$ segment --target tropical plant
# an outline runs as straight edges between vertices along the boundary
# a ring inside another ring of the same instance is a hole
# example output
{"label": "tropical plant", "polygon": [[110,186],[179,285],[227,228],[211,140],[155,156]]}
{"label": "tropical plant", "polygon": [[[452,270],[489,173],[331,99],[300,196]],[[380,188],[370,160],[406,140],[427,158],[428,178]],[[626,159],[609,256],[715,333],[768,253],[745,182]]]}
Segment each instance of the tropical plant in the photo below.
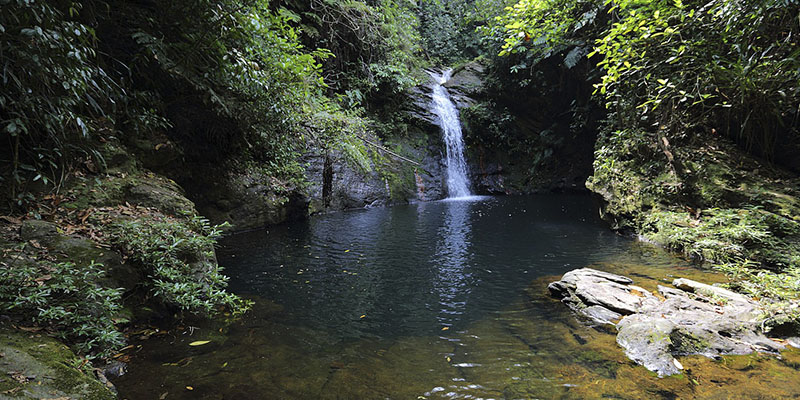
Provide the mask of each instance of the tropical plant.
{"label": "tropical plant", "polygon": [[41,328],[45,328],[71,343],[75,343],[77,348],[81,353],[96,356],[108,356],[113,351],[121,347],[124,342],[123,334],[118,330],[116,324],[125,321],[118,316],[121,310],[121,289],[103,287],[98,284],[106,277],[102,265],[93,263],[86,265],[78,265],[68,262],[53,262],[42,260],[33,261],[22,255],[21,249],[14,259],[0,268],[0,308],[4,313],[21,318],[27,323],[36,323]]}
{"label": "tropical plant", "polygon": [[222,231],[223,226],[211,226],[207,220],[193,215],[188,221],[168,219],[157,223],[149,219],[131,219],[117,222],[112,228],[112,240],[129,257],[137,262],[143,269],[142,274],[147,277],[144,283],[155,299],[165,305],[202,316],[213,316],[224,310],[235,315],[246,312],[250,307],[250,303],[225,290],[228,278],[222,274],[223,268],[217,264],[214,253],[214,246]]}
{"label": "tropical plant", "polygon": [[3,61],[0,77],[0,134],[3,144],[0,148],[0,182],[7,192],[3,194],[19,208],[27,205],[26,187],[38,181],[59,184],[64,180],[66,169],[91,157],[100,162],[94,148],[95,141],[113,122],[114,102],[123,92],[108,75],[99,58],[95,45],[97,38],[94,29],[76,20],[82,9],[81,3],[62,4],[57,2],[30,0],[7,0],[0,6],[0,53]]}

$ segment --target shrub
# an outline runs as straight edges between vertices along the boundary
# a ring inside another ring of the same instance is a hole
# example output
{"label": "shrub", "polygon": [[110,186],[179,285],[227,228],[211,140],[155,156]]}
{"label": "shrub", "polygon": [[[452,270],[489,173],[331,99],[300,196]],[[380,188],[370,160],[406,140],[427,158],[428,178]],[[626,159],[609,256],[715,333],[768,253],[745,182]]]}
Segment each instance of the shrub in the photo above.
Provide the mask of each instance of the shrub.
{"label": "shrub", "polygon": [[59,337],[75,344],[79,352],[99,356],[107,356],[124,344],[123,334],[116,328],[115,318],[121,309],[121,289],[107,288],[99,284],[104,277],[103,265],[94,263],[83,266],[67,262],[57,263],[44,260],[28,260],[19,257],[5,265],[0,270],[0,309],[53,331]]}
{"label": "shrub", "polygon": [[147,276],[144,284],[160,303],[199,315],[214,316],[222,309],[226,309],[235,315],[246,312],[250,307],[250,303],[233,294],[226,292],[228,277],[222,274],[223,268],[217,264],[214,254],[214,246],[222,231],[223,225],[211,226],[206,219],[194,216],[185,221],[169,219],[154,220],[150,217],[141,217],[116,222],[111,226],[112,240],[129,258],[138,262],[143,269],[142,273]]}
{"label": "shrub", "polygon": [[59,182],[64,169],[70,164],[97,153],[93,152],[92,140],[103,123],[102,118],[111,113],[113,99],[121,92],[98,62],[94,46],[95,34],[93,29],[72,19],[81,9],[80,3],[72,2],[68,9],[63,9],[53,2],[37,0],[2,1],[0,8],[0,53],[2,57],[2,78],[0,82],[0,139],[4,144],[0,148],[0,184],[9,191],[1,194],[9,197],[18,207],[27,205],[24,187],[29,181]]}

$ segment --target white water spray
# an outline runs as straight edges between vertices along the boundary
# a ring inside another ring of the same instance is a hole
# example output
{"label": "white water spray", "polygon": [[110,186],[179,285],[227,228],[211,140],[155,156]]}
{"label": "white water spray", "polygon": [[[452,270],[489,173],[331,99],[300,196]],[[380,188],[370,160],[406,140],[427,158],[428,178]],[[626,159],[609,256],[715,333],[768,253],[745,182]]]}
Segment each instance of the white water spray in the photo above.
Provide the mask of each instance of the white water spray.
{"label": "white water spray", "polygon": [[444,70],[441,75],[430,73],[435,81],[433,88],[433,112],[439,117],[446,147],[447,184],[449,198],[471,197],[467,175],[467,168],[464,156],[464,145],[462,137],[462,131],[458,111],[451,100],[448,92],[442,85],[450,79],[452,70]]}

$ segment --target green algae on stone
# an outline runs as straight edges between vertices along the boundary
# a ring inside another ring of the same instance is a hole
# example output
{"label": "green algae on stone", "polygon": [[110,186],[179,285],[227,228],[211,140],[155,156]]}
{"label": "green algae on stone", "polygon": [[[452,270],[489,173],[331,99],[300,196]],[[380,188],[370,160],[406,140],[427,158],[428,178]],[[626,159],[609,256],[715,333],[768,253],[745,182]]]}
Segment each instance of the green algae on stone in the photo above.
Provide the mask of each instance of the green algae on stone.
{"label": "green algae on stone", "polygon": [[0,329],[0,393],[12,399],[18,398],[22,399],[67,398],[86,400],[108,400],[117,399],[114,392],[88,373],[76,368],[82,363],[70,349],[54,339],[45,336],[6,329]]}

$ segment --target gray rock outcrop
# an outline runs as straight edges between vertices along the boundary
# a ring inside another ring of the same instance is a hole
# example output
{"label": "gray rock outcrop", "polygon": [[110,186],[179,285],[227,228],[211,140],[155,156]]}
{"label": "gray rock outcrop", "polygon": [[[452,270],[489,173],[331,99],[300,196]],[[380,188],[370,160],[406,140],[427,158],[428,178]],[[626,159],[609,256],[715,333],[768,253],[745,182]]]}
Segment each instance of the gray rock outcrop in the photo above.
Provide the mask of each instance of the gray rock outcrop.
{"label": "gray rock outcrop", "polygon": [[481,96],[484,89],[484,84],[483,79],[485,69],[483,65],[476,61],[472,61],[455,70],[451,78],[444,84],[457,108],[461,109],[476,104],[475,98]]}
{"label": "gray rock outcrop", "polygon": [[304,162],[307,166],[306,175],[310,183],[309,194],[312,211],[353,209],[386,205],[390,203],[392,195],[385,180],[375,171],[364,171],[352,162],[348,162],[347,157],[340,151],[331,151],[327,153],[318,149],[304,155]]}
{"label": "gray rock outcrop", "polygon": [[763,311],[758,303],[740,294],[721,288],[685,279],[676,279],[673,283],[674,288],[658,286],[659,297],[642,288],[633,285],[629,278],[587,268],[567,272],[561,280],[551,283],[548,287],[552,295],[560,299],[573,310],[593,323],[615,325],[617,329],[617,343],[623,348],[630,359],[661,376],[680,373],[682,366],[675,356],[698,354],[711,358],[731,354],[741,355],[755,352],[777,352],[784,347],[765,336],[761,326],[761,317]]}
{"label": "gray rock outcrop", "polygon": [[[88,265],[92,263],[102,263],[107,274],[104,283],[109,287],[126,287],[131,288],[136,286],[140,280],[140,275],[130,263],[125,263],[118,253],[101,247],[95,242],[79,235],[67,235],[59,232],[59,228],[55,223],[38,220],[24,220],[20,226],[20,238],[26,242],[32,241],[55,256],[61,261],[69,261],[79,265]],[[4,258],[0,257],[0,262]]]}

